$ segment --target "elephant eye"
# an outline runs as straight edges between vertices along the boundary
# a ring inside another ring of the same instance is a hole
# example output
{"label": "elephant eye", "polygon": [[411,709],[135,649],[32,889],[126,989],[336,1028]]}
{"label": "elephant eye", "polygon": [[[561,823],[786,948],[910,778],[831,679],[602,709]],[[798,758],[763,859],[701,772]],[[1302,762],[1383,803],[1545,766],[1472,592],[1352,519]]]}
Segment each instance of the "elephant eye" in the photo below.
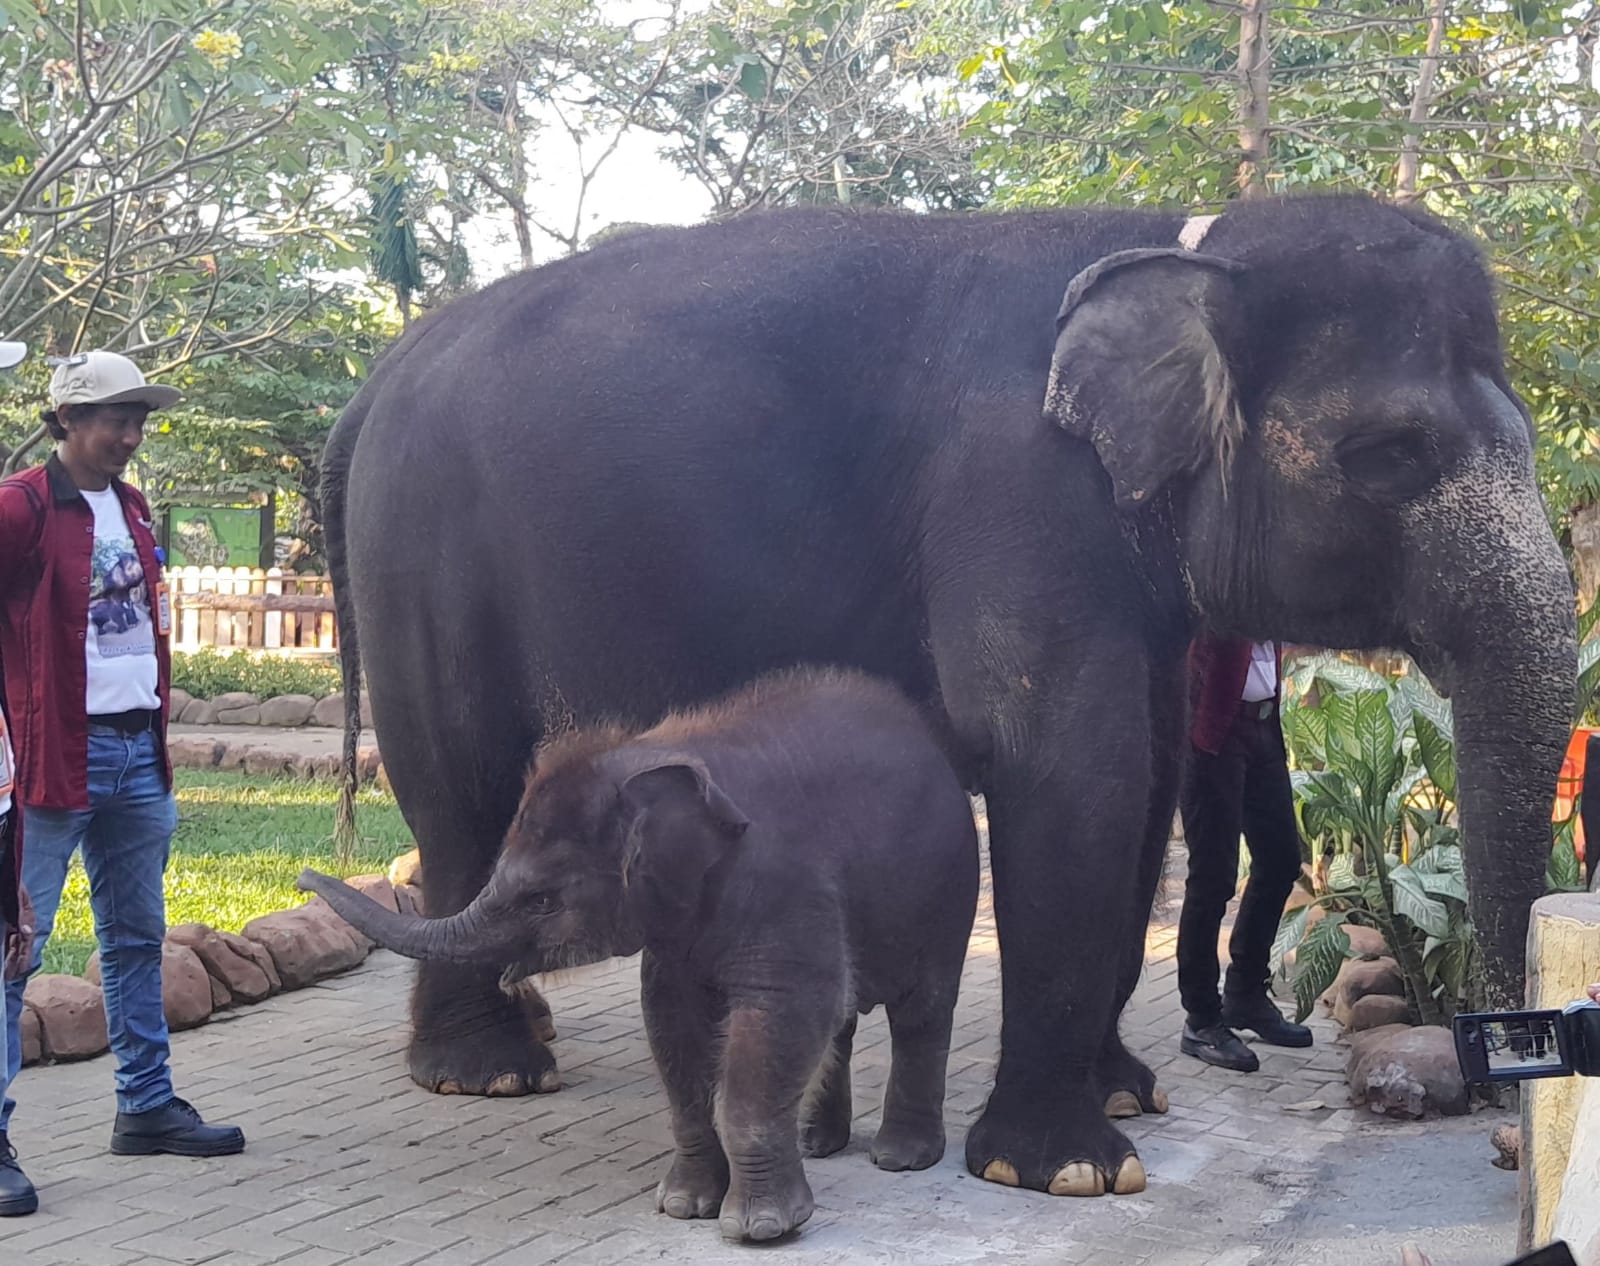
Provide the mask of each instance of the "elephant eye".
{"label": "elephant eye", "polygon": [[1418,425],[1348,436],[1335,444],[1335,458],[1345,477],[1365,490],[1383,495],[1406,498],[1424,491],[1435,479],[1437,460],[1433,437]]}
{"label": "elephant eye", "polygon": [[548,914],[556,908],[557,902],[555,893],[549,890],[532,893],[528,900],[529,906],[535,914]]}

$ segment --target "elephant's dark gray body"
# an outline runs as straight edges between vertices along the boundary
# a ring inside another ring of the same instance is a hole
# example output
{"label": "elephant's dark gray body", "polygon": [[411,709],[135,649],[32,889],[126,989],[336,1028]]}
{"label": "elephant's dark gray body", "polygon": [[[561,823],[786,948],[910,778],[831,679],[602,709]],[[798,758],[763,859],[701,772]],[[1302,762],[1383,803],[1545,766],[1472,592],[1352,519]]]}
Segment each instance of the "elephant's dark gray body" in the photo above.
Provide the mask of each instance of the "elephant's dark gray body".
{"label": "elephant's dark gray body", "polygon": [[[1424,217],[1353,198],[1243,203],[1212,224],[1200,256],[1178,255],[1179,214],[1077,211],[940,218],[816,211],[770,213],[693,229],[642,232],[491,287],[422,322],[383,362],[337,426],[326,456],[328,538],[348,659],[360,641],[385,763],[421,849],[430,912],[460,910],[487,877],[541,730],[563,718],[647,721],[793,663],[839,663],[888,677],[926,706],[989,812],[1006,984],[996,1092],[967,1142],[974,1171],[1071,1192],[1114,1178],[1131,1147],[1100,1110],[1117,1089],[1157,1108],[1153,1077],[1117,1041],[1116,1018],[1132,987],[1175,791],[1184,710],[1183,649],[1197,626],[1332,646],[1404,646],[1455,688],[1474,909],[1489,935],[1502,1000],[1520,978],[1520,932],[1543,873],[1549,783],[1559,763],[1574,655],[1569,583],[1532,485],[1530,429],[1504,381],[1488,283],[1471,249]],[[478,1090],[513,1072],[531,1088],[550,1063],[490,971],[426,965],[414,1001],[413,1073],[422,1083]],[[1067,282],[1112,255],[1081,282],[1055,336]]]}

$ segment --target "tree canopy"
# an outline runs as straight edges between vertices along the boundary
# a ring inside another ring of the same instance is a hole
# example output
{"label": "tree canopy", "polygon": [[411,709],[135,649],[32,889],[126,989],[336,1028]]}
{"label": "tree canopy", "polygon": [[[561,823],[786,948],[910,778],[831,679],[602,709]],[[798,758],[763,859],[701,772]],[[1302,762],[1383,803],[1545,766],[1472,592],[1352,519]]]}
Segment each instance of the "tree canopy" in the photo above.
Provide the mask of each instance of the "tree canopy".
{"label": "tree canopy", "polygon": [[[334,415],[405,320],[513,267],[580,250],[613,227],[596,220],[592,193],[643,139],[699,189],[711,216],[804,202],[938,210],[1112,201],[1220,210],[1230,199],[1292,189],[1356,189],[1425,204],[1481,240],[1499,280],[1507,358],[1538,423],[1540,474],[1560,529],[1578,544],[1600,536],[1596,401],[1600,393],[1595,54],[1600,3],[1416,0],[820,0],[223,0],[0,0],[0,334],[54,355],[96,345],[125,351],[191,397],[148,447],[158,493],[211,473],[247,488],[274,484],[307,494],[306,537],[316,539],[312,460]],[[0,403],[0,463],[15,467],[38,457],[37,403],[50,369],[41,354],[27,362]],[[508,246],[495,260],[482,247],[498,231]],[[624,219],[648,223],[654,209],[642,200]]]}

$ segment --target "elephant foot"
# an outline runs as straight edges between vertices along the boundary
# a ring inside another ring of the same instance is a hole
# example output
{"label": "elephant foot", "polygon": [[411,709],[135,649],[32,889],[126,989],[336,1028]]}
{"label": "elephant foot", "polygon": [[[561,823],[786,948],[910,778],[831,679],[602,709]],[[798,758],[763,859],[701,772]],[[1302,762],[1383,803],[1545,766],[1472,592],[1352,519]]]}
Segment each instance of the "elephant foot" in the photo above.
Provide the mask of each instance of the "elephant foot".
{"label": "elephant foot", "polygon": [[1131,1142],[1107,1121],[1102,1102],[1090,1094],[1032,1094],[1023,1089],[1008,1093],[997,1087],[981,1117],[968,1134],[965,1161],[970,1172],[988,1181],[1060,1195],[1085,1196],[1143,1192],[1147,1176]]}
{"label": "elephant foot", "polygon": [[536,986],[532,976],[524,976],[508,982],[503,980],[501,988],[508,996],[518,1000],[527,1016],[535,1038],[542,1043],[552,1043],[557,1036],[551,1008]]}
{"label": "elephant foot", "polygon": [[680,1152],[675,1155],[669,1170],[658,1186],[656,1194],[656,1210],[676,1219],[699,1219],[715,1217],[719,1214],[729,1183],[728,1167],[725,1158],[719,1153],[711,1155],[691,1155]]}
{"label": "elephant foot", "polygon": [[942,1158],[945,1148],[945,1136],[942,1120],[923,1123],[885,1120],[876,1137],[871,1152],[871,1160],[880,1169],[893,1172],[924,1170],[935,1164]]}
{"label": "elephant foot", "polygon": [[549,1093],[561,1088],[561,1079],[554,1056],[521,1025],[514,1031],[493,1030],[450,1039],[413,1038],[408,1054],[409,1073],[417,1084],[435,1093],[512,1097],[535,1093]]}
{"label": "elephant foot", "polygon": [[761,1242],[776,1240],[794,1231],[810,1218],[815,1208],[814,1198],[800,1166],[796,1163],[790,1170],[764,1178],[759,1184],[735,1176],[723,1201],[719,1224],[722,1235],[728,1239]]}
{"label": "elephant foot", "polygon": [[800,1131],[800,1144],[802,1155],[811,1158],[821,1158],[835,1154],[847,1146],[851,1137],[851,1122],[847,1114],[842,1120],[831,1114],[820,1114],[816,1117],[802,1123]]}
{"label": "elephant foot", "polygon": [[554,1056],[544,1043],[542,1035],[553,1032],[549,1006],[530,981],[519,981],[516,990],[504,993],[495,975],[453,964],[422,963],[412,999],[412,1036],[408,1053],[409,1073],[418,1084],[435,1093],[504,1096],[551,1092],[560,1088],[561,1079]]}
{"label": "elephant foot", "polygon": [[1118,1042],[1115,1049],[1105,1053],[1096,1066],[1094,1078],[1104,1097],[1103,1104],[1105,1116],[1115,1119],[1133,1118],[1146,1113],[1162,1115],[1168,1112],[1170,1104],[1166,1092],[1158,1085],[1153,1071]]}

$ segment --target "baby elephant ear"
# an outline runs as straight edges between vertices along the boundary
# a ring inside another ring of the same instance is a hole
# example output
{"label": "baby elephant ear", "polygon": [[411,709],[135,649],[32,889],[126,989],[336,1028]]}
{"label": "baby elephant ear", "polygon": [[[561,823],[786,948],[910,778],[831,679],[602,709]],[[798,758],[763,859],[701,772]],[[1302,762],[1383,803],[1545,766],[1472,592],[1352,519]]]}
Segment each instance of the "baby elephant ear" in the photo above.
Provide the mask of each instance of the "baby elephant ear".
{"label": "baby elephant ear", "polygon": [[706,767],[698,761],[677,759],[664,761],[634,773],[622,784],[622,794],[637,811],[652,811],[676,807],[703,814],[722,832],[734,837],[741,836],[750,825],[747,817],[710,777]]}
{"label": "baby elephant ear", "polygon": [[1068,433],[1091,442],[1111,478],[1118,505],[1127,508],[1145,503],[1175,480],[1194,473],[1213,460],[1224,477],[1244,429],[1233,375],[1224,350],[1238,316],[1234,277],[1244,267],[1233,260],[1177,249],[1158,248],[1120,251],[1091,264],[1070,282],[1057,318],[1057,334],[1044,413]]}

